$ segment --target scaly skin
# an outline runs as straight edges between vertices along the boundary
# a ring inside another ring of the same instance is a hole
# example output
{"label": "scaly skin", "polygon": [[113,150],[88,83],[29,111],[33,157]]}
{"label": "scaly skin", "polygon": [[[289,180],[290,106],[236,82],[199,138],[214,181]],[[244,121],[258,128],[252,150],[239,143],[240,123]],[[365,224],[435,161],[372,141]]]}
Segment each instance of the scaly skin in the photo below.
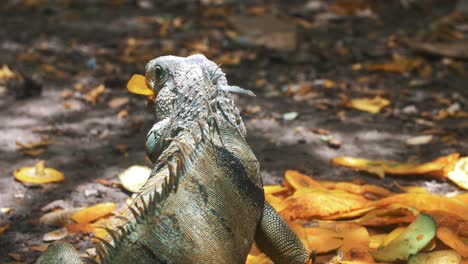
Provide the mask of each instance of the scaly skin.
{"label": "scaly skin", "polygon": [[[238,111],[233,102],[230,92],[251,93],[238,87],[228,85],[224,75],[216,64],[201,55],[194,55],[186,58],[166,56],[150,61],[147,66],[146,79],[149,86],[157,93],[157,97],[149,99],[149,104],[154,111],[157,121],[148,134],[146,144],[147,153],[155,166],[149,179],[141,189],[138,196],[126,214],[127,223],[116,231],[109,230],[110,235],[98,249],[98,263],[244,263],[254,240],[260,248],[276,263],[307,263],[309,255],[297,237],[264,199],[258,161],[245,140],[245,129]],[[44,256],[54,254],[47,252]]]}

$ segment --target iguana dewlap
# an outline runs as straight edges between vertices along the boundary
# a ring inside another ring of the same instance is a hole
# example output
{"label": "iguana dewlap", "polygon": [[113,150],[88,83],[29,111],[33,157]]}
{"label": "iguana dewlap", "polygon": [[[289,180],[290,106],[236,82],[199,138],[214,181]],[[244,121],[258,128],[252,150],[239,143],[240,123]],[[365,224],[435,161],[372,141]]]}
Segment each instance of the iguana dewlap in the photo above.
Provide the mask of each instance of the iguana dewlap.
{"label": "iguana dewlap", "polygon": [[[184,58],[172,56],[159,57],[149,62],[146,68],[146,82],[156,95],[149,98],[149,104],[158,121],[147,135],[146,148],[148,155],[155,165],[151,175],[128,210],[126,224],[116,230],[109,230],[109,236],[98,248],[98,263],[244,263],[253,242],[276,263],[306,263],[310,256],[297,237],[264,199],[258,161],[245,140],[246,132],[241,118],[231,96],[231,92],[252,93],[241,88],[228,85],[224,74],[217,65],[202,55],[195,55]],[[66,243],[53,244],[37,263],[80,263],[76,252]]]}

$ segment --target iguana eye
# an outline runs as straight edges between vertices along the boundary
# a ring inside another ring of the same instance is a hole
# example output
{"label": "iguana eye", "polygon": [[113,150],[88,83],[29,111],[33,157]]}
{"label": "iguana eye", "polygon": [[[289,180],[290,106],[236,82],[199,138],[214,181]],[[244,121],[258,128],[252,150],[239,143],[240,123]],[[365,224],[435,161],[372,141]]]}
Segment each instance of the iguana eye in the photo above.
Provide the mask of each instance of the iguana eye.
{"label": "iguana eye", "polygon": [[168,74],[166,70],[159,65],[156,65],[154,68],[147,72],[146,77],[146,78],[153,87],[153,89],[156,89],[163,84],[167,80]]}
{"label": "iguana eye", "polygon": [[167,74],[166,75],[166,71],[160,66],[158,64],[155,68],[154,73],[155,81],[159,84],[161,84],[165,82]]}

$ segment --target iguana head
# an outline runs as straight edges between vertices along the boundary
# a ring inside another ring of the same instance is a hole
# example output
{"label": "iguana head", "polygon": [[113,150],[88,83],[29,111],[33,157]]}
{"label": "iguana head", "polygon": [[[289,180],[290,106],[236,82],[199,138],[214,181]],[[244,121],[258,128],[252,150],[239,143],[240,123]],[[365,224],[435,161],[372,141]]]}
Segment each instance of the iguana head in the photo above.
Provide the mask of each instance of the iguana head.
{"label": "iguana head", "polygon": [[209,123],[216,122],[216,126],[230,126],[245,137],[245,128],[241,118],[232,98],[231,92],[254,94],[239,87],[228,85],[224,74],[218,66],[203,55],[193,55],[188,57],[164,56],[151,60],[146,67],[145,77],[148,88],[152,90],[148,100],[151,111],[155,114],[157,122],[147,135],[146,147],[147,153],[151,160],[155,161],[168,145],[165,139],[179,137],[184,133],[197,126],[197,122],[204,121]]}

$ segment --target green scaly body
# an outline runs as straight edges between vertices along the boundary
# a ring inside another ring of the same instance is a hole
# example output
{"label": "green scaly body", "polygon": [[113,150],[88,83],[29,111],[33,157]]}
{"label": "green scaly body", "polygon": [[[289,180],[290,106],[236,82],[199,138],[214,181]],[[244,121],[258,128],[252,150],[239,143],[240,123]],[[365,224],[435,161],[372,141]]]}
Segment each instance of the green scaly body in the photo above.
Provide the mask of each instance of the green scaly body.
{"label": "green scaly body", "polygon": [[[264,199],[258,161],[245,140],[245,129],[239,114],[233,103],[230,92],[250,93],[238,87],[228,86],[224,75],[215,64],[200,54],[184,58],[171,56],[159,57],[148,64],[146,77],[149,84],[159,95],[150,101],[158,121],[148,134],[146,145],[148,155],[156,164],[149,179],[141,189],[138,196],[128,210],[126,224],[115,230],[108,230],[109,236],[97,249],[99,263],[143,263],[244,263],[253,242],[276,263],[307,263],[309,255],[297,237]],[[77,253],[54,246],[39,259],[37,263],[68,263],[57,261],[57,255],[69,255],[70,260],[77,258]]]}

